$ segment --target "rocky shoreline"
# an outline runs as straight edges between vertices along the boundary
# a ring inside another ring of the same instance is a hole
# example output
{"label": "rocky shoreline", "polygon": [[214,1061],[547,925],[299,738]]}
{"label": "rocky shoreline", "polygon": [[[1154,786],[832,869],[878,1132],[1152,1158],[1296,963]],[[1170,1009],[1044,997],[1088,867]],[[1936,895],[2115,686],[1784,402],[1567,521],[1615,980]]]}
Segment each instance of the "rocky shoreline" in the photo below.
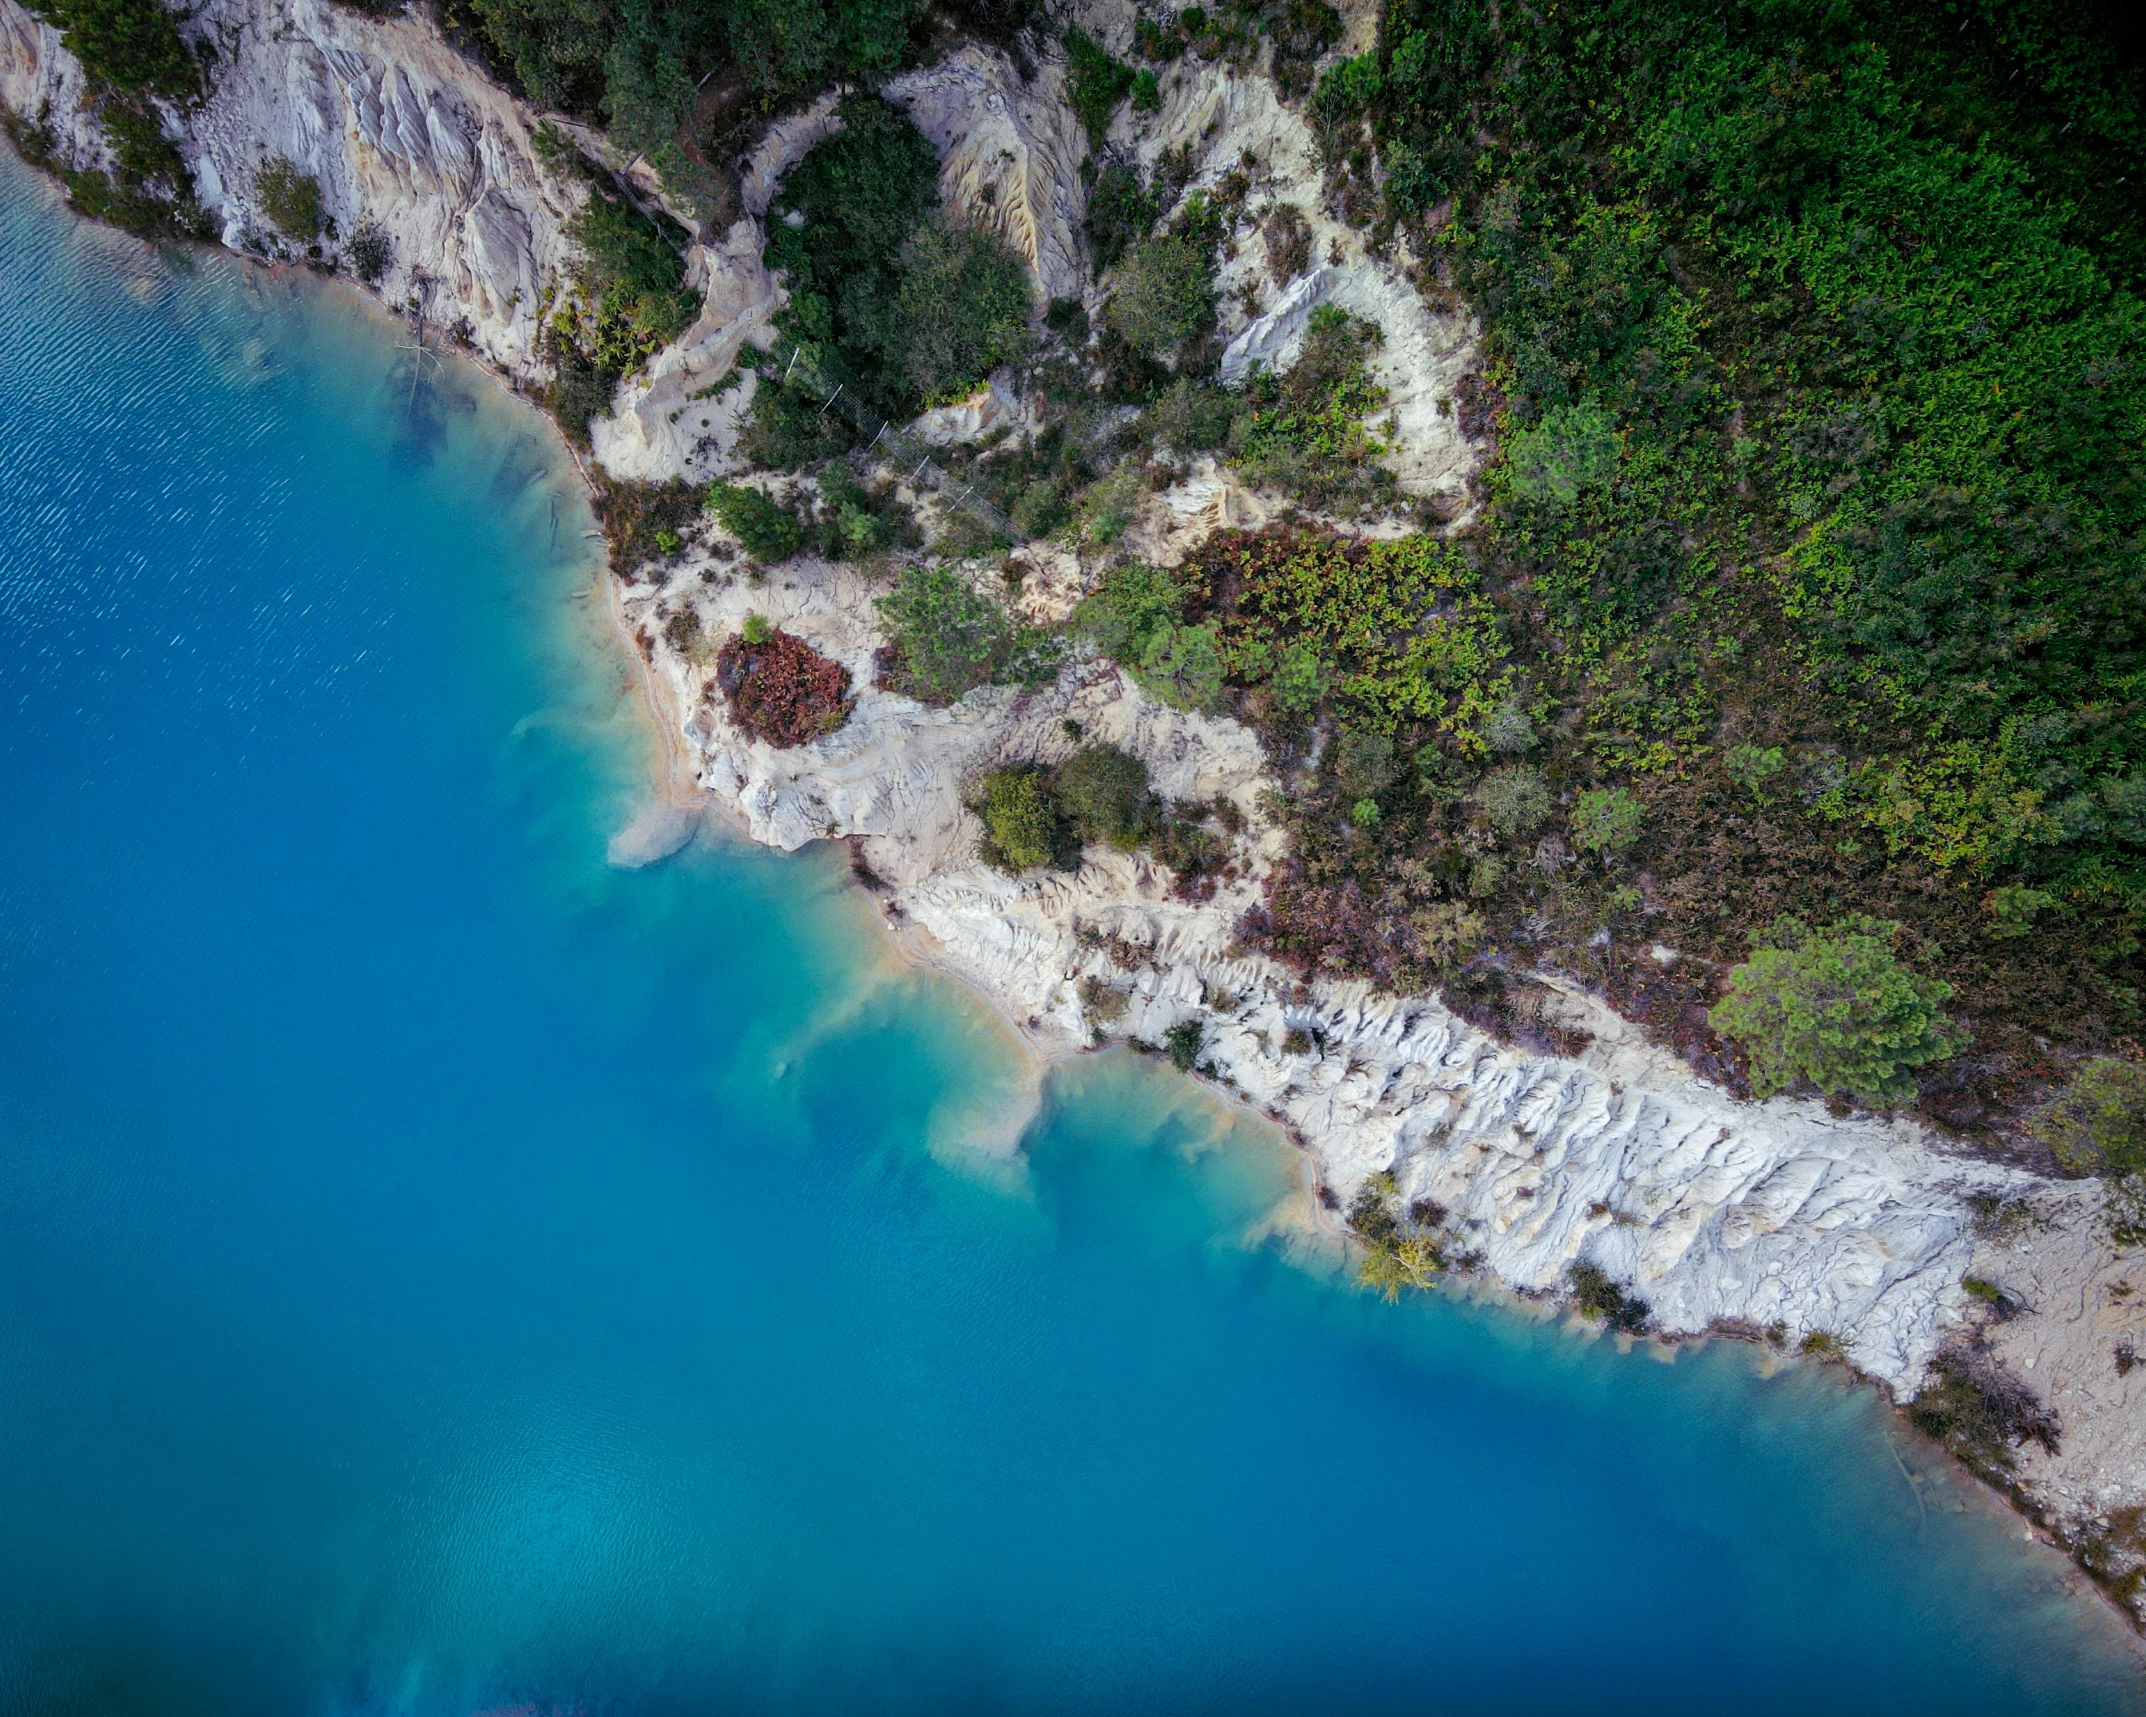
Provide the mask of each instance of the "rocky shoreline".
{"label": "rocky shoreline", "polygon": [[[1249,730],[1153,702],[1107,660],[1076,661],[1041,691],[985,690],[936,710],[875,685],[877,582],[859,567],[796,559],[755,580],[717,540],[690,545],[644,579],[614,585],[614,615],[645,666],[652,706],[681,779],[759,842],[787,851],[824,838],[850,841],[900,942],[990,1000],[1047,1056],[1197,1026],[1201,1073],[1291,1131],[1330,1210],[1388,1173],[1399,1200],[1442,1210],[1441,1227],[1482,1278],[1531,1296],[1560,1293],[1575,1263],[1592,1264],[1645,1299],[1664,1337],[1723,1332],[1839,1357],[1904,1401],[1964,1342],[2057,1415],[2057,1448],[2026,1444],[2003,1488],[2138,1620],[2146,1552],[2146,1380],[2119,1356],[2146,1333],[2146,1271],[2101,1240],[2097,1190],[1952,1153],[1910,1122],[1833,1115],[1811,1101],[1738,1102],[1577,988],[1543,976],[1541,1004],[1574,1055],[1536,1054],[1496,1041],[1428,997],[1382,997],[1361,983],[1312,981],[1237,948],[1235,928],[1282,849],[1261,804],[1266,760]],[[384,231],[394,260],[374,286],[389,306],[418,312],[519,389],[545,379],[540,332],[565,260],[577,189],[539,158],[535,115],[484,79],[423,17],[377,18],[318,0],[211,0],[186,27],[217,50],[211,93],[173,120],[202,205],[231,249],[290,260],[253,203],[252,172],[265,153],[285,154],[317,177],[338,232]],[[1223,331],[1238,365],[1285,356],[1314,303],[1332,300],[1381,323],[1403,484],[1416,495],[1460,498],[1472,450],[1431,399],[1466,364],[1470,327],[1425,310],[1396,259],[1375,260],[1322,209],[1307,136],[1265,81],[1210,68],[1174,87],[1136,151],[1196,140],[1209,175],[1256,157],[1270,190],[1300,201],[1328,264],[1268,312],[1232,311]],[[691,413],[783,302],[760,257],[768,190],[825,123],[815,109],[773,126],[744,173],[744,214],[722,234],[697,234],[688,266],[703,312],[594,426],[595,457],[613,476],[702,478],[726,466],[750,383]],[[1211,899],[1185,900],[1146,856],[1091,848],[1078,872],[1009,877],[980,862],[965,785],[996,764],[1059,761],[1076,743],[1069,723],[1138,757],[1166,799],[1228,804],[1229,861]],[[896,83],[940,154],[947,197],[995,219],[1054,295],[1082,291],[1074,128],[1055,66],[1024,86],[993,51],[964,49]],[[714,653],[672,641],[733,635],[756,613],[849,669],[857,707],[835,733],[780,751],[737,731],[714,684]],[[0,102],[49,131],[63,165],[97,166],[106,147],[82,107],[85,81],[50,25],[0,0]],[[1219,526],[1261,523],[1274,503],[1205,463],[1150,500],[1141,547],[1167,562]],[[1075,556],[1024,549],[1033,618],[1062,617],[1083,583]],[[1018,408],[992,395],[949,415],[934,433],[971,437]]]}

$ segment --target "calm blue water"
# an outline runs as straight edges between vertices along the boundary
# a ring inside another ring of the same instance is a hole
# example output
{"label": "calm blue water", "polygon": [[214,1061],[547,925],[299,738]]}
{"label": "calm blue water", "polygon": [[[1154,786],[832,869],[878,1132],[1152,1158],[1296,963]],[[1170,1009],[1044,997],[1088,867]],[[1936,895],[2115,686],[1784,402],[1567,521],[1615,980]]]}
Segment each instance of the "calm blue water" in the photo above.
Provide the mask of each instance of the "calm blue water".
{"label": "calm blue water", "polygon": [[1052,1074],[1018,1175],[976,1171],[959,1136],[1021,1098],[1016,1054],[958,993],[895,971],[834,864],[706,845],[642,872],[607,868],[604,845],[647,788],[646,726],[592,597],[585,516],[537,423],[467,373],[410,373],[395,327],[339,294],[210,258],[175,264],[73,223],[11,162],[0,173],[0,1700],[6,1712],[457,1713],[521,1704],[582,1711],[2110,1711],[2141,1708],[2138,1658],[2104,1612],[2065,1594],[2063,1566],[1934,1470],[1914,1489],[1872,1401],[1810,1372],[1761,1381],[1740,1352],[1624,1357],[1500,1311],[1436,1301],[1393,1310],[1319,1282],[1252,1236],[1295,1184],[1285,1151],[1142,1064],[1104,1057]]}

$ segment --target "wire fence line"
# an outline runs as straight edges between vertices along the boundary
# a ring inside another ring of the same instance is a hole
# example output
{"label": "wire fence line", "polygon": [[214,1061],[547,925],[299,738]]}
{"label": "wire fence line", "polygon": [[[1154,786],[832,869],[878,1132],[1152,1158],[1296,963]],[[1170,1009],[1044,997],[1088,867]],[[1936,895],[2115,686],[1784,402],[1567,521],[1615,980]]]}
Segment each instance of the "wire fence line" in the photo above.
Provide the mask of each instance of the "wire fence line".
{"label": "wire fence line", "polygon": [[929,445],[910,431],[885,420],[841,382],[830,382],[809,347],[796,341],[779,342],[770,355],[782,365],[779,384],[821,401],[820,413],[835,409],[861,433],[871,435],[866,452],[888,454],[890,463],[907,468],[904,480],[914,489],[926,484],[948,505],[960,508],[1012,543],[1022,540],[1009,517],[978,492],[973,483],[963,483],[933,459]]}

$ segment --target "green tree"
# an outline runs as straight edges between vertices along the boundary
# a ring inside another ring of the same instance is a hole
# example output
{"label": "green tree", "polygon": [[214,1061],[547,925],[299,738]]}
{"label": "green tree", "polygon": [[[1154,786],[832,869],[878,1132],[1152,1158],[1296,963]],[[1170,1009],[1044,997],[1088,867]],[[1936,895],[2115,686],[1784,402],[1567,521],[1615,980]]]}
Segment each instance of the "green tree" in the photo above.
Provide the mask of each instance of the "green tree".
{"label": "green tree", "polygon": [[1224,672],[1218,637],[1213,626],[1166,623],[1150,635],[1132,675],[1145,690],[1178,708],[1201,712],[1210,710],[1220,696]]}
{"label": "green tree", "polygon": [[158,0],[44,0],[29,7],[61,30],[63,43],[93,80],[124,92],[146,92],[179,100],[195,94],[199,87],[199,69],[191,51],[178,32],[174,18]]}
{"label": "green tree", "polygon": [[1175,622],[1183,608],[1183,593],[1170,571],[1131,560],[1107,571],[1094,592],[1082,601],[1072,616],[1073,628],[1091,638],[1101,652],[1126,665],[1137,665],[1150,639],[1162,628]]}
{"label": "green tree", "polygon": [[754,559],[771,564],[797,555],[804,542],[804,530],[795,510],[753,487],[717,482],[708,490],[708,507]]}
{"label": "green tree", "polygon": [[1001,605],[979,592],[950,567],[904,567],[893,591],[875,602],[901,665],[904,689],[926,703],[946,703],[983,684],[1047,685],[1056,674],[1064,653],[1061,639],[1040,629],[1016,626]]}
{"label": "green tree", "polygon": [[1639,801],[1623,787],[1589,790],[1578,795],[1570,819],[1574,839],[1582,850],[1596,852],[1621,852],[1634,845],[1643,824],[1643,809]]}
{"label": "green tree", "polygon": [[1516,432],[1508,448],[1506,469],[1513,492],[1523,498],[1563,507],[1573,504],[1583,492],[1607,484],[1616,474],[1621,442],[1614,418],[1601,405],[1590,403],[1552,407],[1534,427]]}
{"label": "green tree", "polygon": [[1914,1094],[1913,1070],[1956,1054],[1968,1038],[1940,1011],[1953,992],[1949,984],[1920,977],[1897,961],[1891,947],[1899,925],[1860,916],[1818,931],[1786,915],[1775,922],[1749,960],[1730,971],[1728,991],[1708,1014],[1711,1025],[1744,1048],[1755,1093],[1763,1098],[1803,1078],[1824,1091],[1845,1091],[1870,1104],[1899,1101]]}
{"label": "green tree", "polygon": [[987,862],[1014,874],[1057,862],[1066,843],[1064,826],[1044,774],[1034,766],[1013,766],[992,771],[984,777],[971,804],[986,825],[981,851]]}
{"label": "green tree", "polygon": [[1153,797],[1145,764],[1113,744],[1101,743],[1085,745],[1058,769],[1055,788],[1063,812],[1083,841],[1101,841],[1128,852],[1137,846],[1154,823]]}
{"label": "green tree", "polygon": [[1159,361],[1174,360],[1213,325],[1216,311],[1215,292],[1206,251],[1187,238],[1166,235],[1137,245],[1107,279],[1112,292],[1102,312],[1106,326],[1131,349]]}
{"label": "green tree", "polygon": [[1305,713],[1315,708],[1326,692],[1328,676],[1315,647],[1299,641],[1282,646],[1271,681],[1271,690],[1275,704],[1286,712]]}
{"label": "green tree", "polygon": [[1017,360],[1029,349],[1034,305],[1025,264],[1000,235],[983,226],[942,218],[918,227],[901,252],[897,347],[891,355],[912,392],[929,405],[965,396],[999,366]]}

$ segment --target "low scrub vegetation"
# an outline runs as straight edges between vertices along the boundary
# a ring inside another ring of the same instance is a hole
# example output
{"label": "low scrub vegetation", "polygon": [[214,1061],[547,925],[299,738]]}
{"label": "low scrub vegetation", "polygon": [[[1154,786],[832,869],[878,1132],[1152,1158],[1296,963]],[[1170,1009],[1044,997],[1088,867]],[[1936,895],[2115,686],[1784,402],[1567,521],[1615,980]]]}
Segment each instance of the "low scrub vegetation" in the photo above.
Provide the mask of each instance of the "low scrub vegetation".
{"label": "low scrub vegetation", "polygon": [[907,566],[898,574],[894,590],[875,603],[889,638],[888,684],[924,703],[944,705],[984,685],[1041,685],[1055,677],[1063,642],[1051,632],[1018,624],[998,601],[980,591],[954,567]]}
{"label": "low scrub vegetation", "polygon": [[805,744],[839,728],[853,709],[849,671],[793,635],[761,623],[727,640],[717,655],[716,679],[733,722],[750,736],[780,749]]}
{"label": "low scrub vegetation", "polygon": [[2024,1383],[2006,1371],[1986,1348],[1960,1345],[1943,1351],[1932,1364],[1930,1377],[1906,1409],[1908,1420],[1926,1435],[1943,1444],[1976,1473],[2000,1482],[2017,1467],[2017,1449],[2032,1441],[2051,1454],[2058,1452],[2061,1424]]}

